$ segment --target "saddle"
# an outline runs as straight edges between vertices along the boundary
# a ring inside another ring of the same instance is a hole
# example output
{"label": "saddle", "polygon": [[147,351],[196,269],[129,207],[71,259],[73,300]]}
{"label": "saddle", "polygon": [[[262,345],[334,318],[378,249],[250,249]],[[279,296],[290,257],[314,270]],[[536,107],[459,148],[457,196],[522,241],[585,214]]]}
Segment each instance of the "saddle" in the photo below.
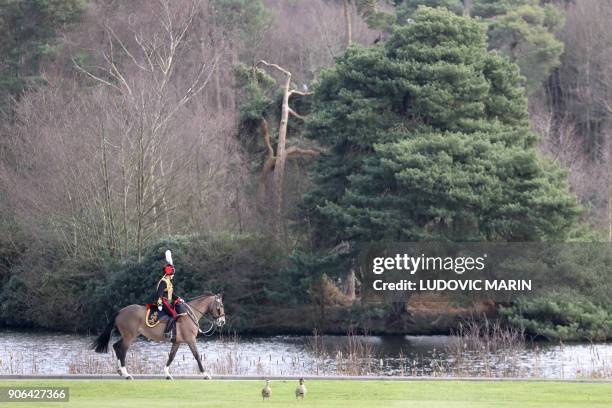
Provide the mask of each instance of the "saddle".
{"label": "saddle", "polygon": [[[181,304],[183,300],[177,297],[171,306],[164,298],[163,302],[164,306],[161,311],[158,310],[157,305],[152,303],[146,304],[146,314],[145,321],[148,327],[152,328],[156,326],[162,321],[167,321],[183,314]],[[168,314],[169,311],[172,314]]]}
{"label": "saddle", "polygon": [[147,326],[151,328],[155,327],[162,321],[167,321],[169,318],[165,310],[159,311],[156,304],[148,303],[150,304],[146,304],[146,313],[145,322]]}

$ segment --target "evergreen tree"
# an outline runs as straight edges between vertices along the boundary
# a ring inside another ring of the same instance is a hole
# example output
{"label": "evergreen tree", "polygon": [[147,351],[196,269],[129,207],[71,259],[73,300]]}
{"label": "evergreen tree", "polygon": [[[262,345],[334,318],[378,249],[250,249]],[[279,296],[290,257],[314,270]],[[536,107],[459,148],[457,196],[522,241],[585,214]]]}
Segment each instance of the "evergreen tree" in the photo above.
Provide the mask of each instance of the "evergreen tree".
{"label": "evergreen tree", "polygon": [[4,108],[8,97],[18,95],[25,89],[40,81],[39,70],[40,64],[43,58],[53,54],[56,49],[55,35],[58,29],[77,20],[85,4],[84,0],[0,0],[0,36],[2,40],[0,44],[0,101],[0,108]]}
{"label": "evergreen tree", "polygon": [[461,0],[402,0],[396,3],[396,14],[400,24],[404,24],[409,17],[416,11],[419,6],[436,7],[443,7],[459,15],[463,13],[463,5]]}
{"label": "evergreen tree", "polygon": [[394,17],[393,14],[388,13],[379,9],[379,5],[383,2],[380,0],[354,0],[358,14],[365,20],[370,28],[375,29],[384,29],[391,25]]}
{"label": "evergreen tree", "polygon": [[225,31],[224,35],[233,41],[248,44],[262,36],[262,34],[268,27],[272,20],[272,16],[262,0],[211,0],[210,5],[215,15],[216,20],[215,23]]}
{"label": "evergreen tree", "polygon": [[509,56],[511,60],[519,65],[522,74],[527,80],[527,90],[531,93],[538,89],[560,63],[560,57],[563,51],[563,43],[555,37],[555,33],[562,27],[564,20],[563,16],[559,9],[550,3],[542,6],[539,0],[475,0],[472,15],[487,19],[489,26],[489,47],[500,51]]}
{"label": "evergreen tree", "polygon": [[396,15],[400,24],[404,24],[416,10],[419,6],[438,7],[444,7],[457,14],[463,14],[465,5],[467,12],[473,16],[482,17],[485,21],[489,28],[489,49],[497,50],[510,57],[511,61],[519,65],[522,74],[526,79],[528,93],[535,92],[547,80],[551,73],[560,63],[560,57],[563,51],[563,45],[555,36],[562,26],[564,21],[562,13],[551,1],[527,0],[475,0],[469,2],[458,0],[397,0],[396,5]]}
{"label": "evergreen tree", "polygon": [[420,8],[413,16],[414,23],[396,29],[384,46],[371,48],[353,47],[337,60],[335,67],[324,72],[316,93],[307,134],[328,148],[315,163],[312,189],[305,197],[301,210],[313,229],[315,244],[323,248],[345,240],[361,241],[388,240],[404,241],[432,239],[469,240],[563,240],[576,219],[578,208],[573,196],[569,193],[564,172],[537,154],[535,136],[529,129],[526,101],[517,67],[506,58],[486,50],[485,32],[477,21],[442,9]]}

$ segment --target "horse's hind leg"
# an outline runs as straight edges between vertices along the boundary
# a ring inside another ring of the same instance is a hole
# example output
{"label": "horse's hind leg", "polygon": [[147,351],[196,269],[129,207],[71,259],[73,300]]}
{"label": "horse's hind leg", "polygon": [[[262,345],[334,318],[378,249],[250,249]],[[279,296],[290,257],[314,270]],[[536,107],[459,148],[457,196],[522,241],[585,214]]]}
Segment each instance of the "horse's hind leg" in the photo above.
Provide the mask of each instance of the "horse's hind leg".
{"label": "horse's hind leg", "polygon": [[164,371],[166,376],[166,379],[171,380],[173,379],[169,371],[169,368],[171,364],[174,359],[178,349],[180,345],[180,343],[173,343],[169,355]]}
{"label": "horse's hind leg", "polygon": [[122,376],[122,374],[121,367],[125,366],[125,353],[123,350],[122,343],[122,339],[120,339],[120,340],[114,343],[113,346],[114,351],[117,358],[117,371],[120,376]]}
{"label": "horse's hind leg", "polygon": [[117,357],[118,361],[118,371],[121,376],[127,379],[134,379],[127,371],[126,364],[126,359],[127,351],[129,347],[129,343],[128,343],[122,338],[113,344],[113,348]]}

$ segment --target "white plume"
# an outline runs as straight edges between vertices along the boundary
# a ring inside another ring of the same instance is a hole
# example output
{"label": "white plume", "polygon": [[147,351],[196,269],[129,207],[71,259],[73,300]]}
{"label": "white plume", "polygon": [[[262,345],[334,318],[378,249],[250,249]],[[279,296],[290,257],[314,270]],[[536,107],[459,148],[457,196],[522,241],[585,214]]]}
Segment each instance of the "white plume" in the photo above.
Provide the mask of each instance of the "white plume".
{"label": "white plume", "polygon": [[166,250],[165,253],[165,258],[167,263],[171,265],[173,265],[172,255],[170,250]]}

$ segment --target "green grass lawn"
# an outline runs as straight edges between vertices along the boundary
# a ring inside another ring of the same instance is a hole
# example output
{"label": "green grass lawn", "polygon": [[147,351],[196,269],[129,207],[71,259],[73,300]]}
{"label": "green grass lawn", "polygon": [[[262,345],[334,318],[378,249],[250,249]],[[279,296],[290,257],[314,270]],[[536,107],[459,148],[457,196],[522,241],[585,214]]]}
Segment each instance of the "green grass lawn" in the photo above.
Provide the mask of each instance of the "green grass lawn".
{"label": "green grass lawn", "polygon": [[514,407],[527,408],[612,407],[612,384],[544,382],[489,382],[433,381],[397,382],[373,381],[306,381],[308,392],[304,402],[296,402],[293,394],[297,381],[272,381],[272,399],[262,403],[260,392],[263,381],[186,381],[142,380],[138,381],[114,380],[28,381],[0,381],[0,387],[13,386],[39,386],[70,387],[70,403],[0,403],[0,406],[11,406],[23,408],[36,406],[55,407],[78,407],[125,408],[144,407],[148,408],[217,407],[239,408],[244,407],[275,406],[280,407],[297,406],[362,408],[391,407],[455,408],[492,407],[499,408]]}

